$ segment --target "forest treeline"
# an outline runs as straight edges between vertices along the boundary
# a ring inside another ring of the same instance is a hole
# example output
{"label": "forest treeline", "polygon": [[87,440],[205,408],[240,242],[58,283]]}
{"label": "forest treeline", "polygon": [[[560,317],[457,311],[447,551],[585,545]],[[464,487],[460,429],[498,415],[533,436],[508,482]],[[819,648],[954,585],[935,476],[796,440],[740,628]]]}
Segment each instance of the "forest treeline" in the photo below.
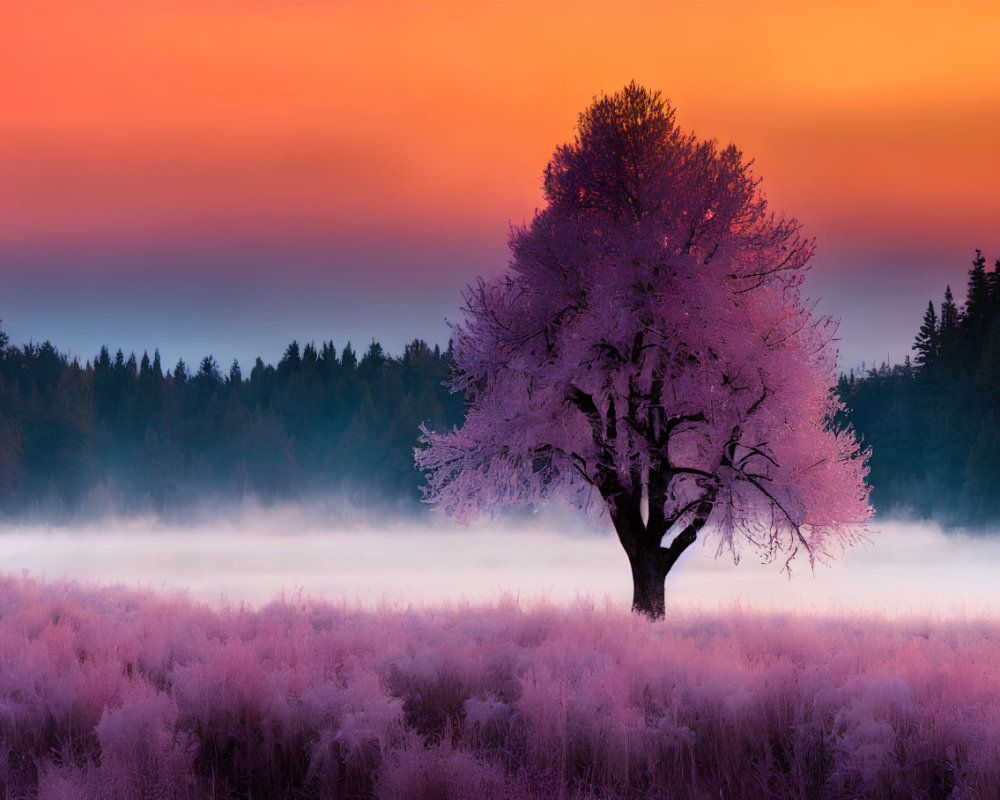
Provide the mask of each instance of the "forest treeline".
{"label": "forest treeline", "polygon": [[895,365],[884,364],[861,375],[841,375],[837,389],[847,408],[843,420],[852,424],[864,444],[871,452],[869,482],[872,487],[872,502],[879,514],[936,520],[948,526],[995,527],[1000,523],[1000,260],[991,271],[979,249],[968,271],[966,301],[958,306],[948,285],[939,304],[929,301],[914,342],[915,357]]}
{"label": "forest treeline", "polygon": [[[216,504],[337,498],[354,508],[391,512],[417,509],[422,478],[411,457],[422,421],[437,430],[462,423],[464,400],[441,385],[450,372],[451,354],[415,339],[399,357],[390,356],[374,341],[360,358],[348,343],[339,354],[332,343],[289,345],[276,366],[258,359],[246,376],[235,361],[225,373],[210,355],[193,370],[182,361],[165,370],[157,353],[139,358],[106,348],[82,366],[47,342],[14,346],[0,330],[0,514],[9,519],[57,521],[110,514],[149,513],[175,518]],[[872,501],[880,515],[932,519],[951,526],[995,526],[1000,524],[1000,260],[990,270],[979,250],[968,272],[966,300],[958,305],[949,286],[939,304],[929,301],[916,337],[914,359],[841,376],[836,389],[846,406],[838,423],[851,423],[869,454]]]}
{"label": "forest treeline", "polygon": [[179,518],[199,508],[254,499],[265,504],[276,501],[337,498],[352,506],[382,510],[416,509],[422,477],[414,468],[412,453],[422,421],[438,429],[462,422],[463,400],[441,385],[449,373],[450,353],[415,339],[400,357],[390,357],[374,340],[360,359],[349,343],[339,354],[331,341],[320,345],[291,343],[275,367],[258,358],[247,376],[235,361],[225,374],[210,355],[194,370],[180,360],[172,370],[163,368],[158,351],[138,357],[104,349],[84,365],[58,351],[50,342],[14,346],[0,330],[0,511],[6,518],[56,521],[114,514],[148,513]]}

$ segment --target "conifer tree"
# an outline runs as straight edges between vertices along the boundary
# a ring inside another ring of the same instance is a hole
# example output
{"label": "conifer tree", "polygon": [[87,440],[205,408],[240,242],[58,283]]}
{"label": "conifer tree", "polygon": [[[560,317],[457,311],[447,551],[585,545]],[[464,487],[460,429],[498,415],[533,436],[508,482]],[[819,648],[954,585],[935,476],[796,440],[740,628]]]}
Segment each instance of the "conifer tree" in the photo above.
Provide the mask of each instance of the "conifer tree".
{"label": "conifer tree", "polygon": [[109,371],[111,368],[111,360],[108,348],[106,345],[101,347],[99,354],[95,359],[94,364],[95,370],[102,371]]}
{"label": "conifer tree", "polygon": [[341,360],[341,364],[345,371],[353,371],[357,366],[357,359],[356,354],[351,345],[349,340],[342,351]]}
{"label": "conifer tree", "polygon": [[987,274],[987,281],[989,288],[989,298],[991,313],[996,314],[1000,309],[1000,260],[997,260],[992,271]]}
{"label": "conifer tree", "polygon": [[278,371],[283,377],[286,373],[296,371],[300,368],[302,361],[299,344],[297,340],[293,340],[287,347],[283,356],[278,365]]}
{"label": "conifer tree", "polygon": [[310,342],[305,345],[302,352],[302,362],[305,366],[310,368],[315,366],[318,360],[318,354],[314,343]]}
{"label": "conifer tree", "polygon": [[933,302],[929,300],[927,309],[924,315],[922,324],[917,335],[913,348],[917,353],[915,361],[923,369],[935,363],[940,353],[940,331],[938,321]]}
{"label": "conifer tree", "polygon": [[977,249],[975,258],[968,274],[968,287],[963,320],[970,328],[980,328],[989,315],[990,307],[990,290],[985,267],[985,259],[981,251]]}
{"label": "conifer tree", "polygon": [[218,365],[213,356],[209,355],[202,359],[196,379],[202,380],[202,382],[214,384],[221,383],[222,380]]}
{"label": "conifer tree", "polygon": [[942,352],[946,350],[952,342],[959,323],[959,315],[950,286],[947,284],[945,292],[944,299],[941,305],[940,326],[940,347]]}

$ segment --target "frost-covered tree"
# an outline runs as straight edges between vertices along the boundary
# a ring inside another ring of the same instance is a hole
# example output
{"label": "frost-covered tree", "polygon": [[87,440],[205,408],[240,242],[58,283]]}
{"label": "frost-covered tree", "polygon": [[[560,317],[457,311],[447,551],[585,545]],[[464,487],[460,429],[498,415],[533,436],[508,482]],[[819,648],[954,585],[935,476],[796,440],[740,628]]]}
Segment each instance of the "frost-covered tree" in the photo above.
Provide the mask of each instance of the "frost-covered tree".
{"label": "frost-covered tree", "polygon": [[800,237],[798,222],[773,215],[739,150],[699,140],[676,127],[673,110],[658,94],[633,84],[616,94],[601,97],[581,114],[575,141],[558,148],[544,175],[545,208],[509,236],[512,256],[507,272],[491,280],[481,278],[464,292],[464,322],[455,326],[453,390],[464,392],[469,409],[463,427],[446,432],[424,431],[416,463],[428,474],[425,498],[463,521],[505,504],[538,504],[557,498],[609,516],[632,567],[634,609],[655,617],[664,615],[664,578],[677,560],[703,531],[737,560],[745,544],[788,567],[797,552],[812,561],[835,555],[855,539],[870,515],[863,458],[852,434],[826,424],[839,405],[829,391],[836,381],[832,320],[815,316],[799,292],[813,243]]}

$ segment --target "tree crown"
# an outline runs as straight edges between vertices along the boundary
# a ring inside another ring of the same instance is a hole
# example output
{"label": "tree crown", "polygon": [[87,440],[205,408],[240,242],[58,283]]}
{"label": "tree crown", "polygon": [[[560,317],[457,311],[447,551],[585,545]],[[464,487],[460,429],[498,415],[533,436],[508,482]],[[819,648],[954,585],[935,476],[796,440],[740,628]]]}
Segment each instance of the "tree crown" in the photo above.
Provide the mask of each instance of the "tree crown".
{"label": "tree crown", "polygon": [[480,279],[465,291],[464,322],[455,326],[453,389],[464,391],[469,405],[465,426],[446,434],[425,433],[417,463],[428,472],[427,498],[463,519],[503,504],[543,502],[556,496],[611,515],[622,538],[619,519],[649,506],[641,528],[659,544],[666,531],[709,524],[735,556],[740,542],[756,545],[769,557],[805,547],[811,557],[827,555],[869,517],[863,464],[850,431],[831,431],[826,423],[839,407],[829,391],[836,381],[833,320],[815,316],[799,292],[814,243],[801,237],[798,222],[771,214],[755,177],[738,149],[700,141],[676,128],[674,110],[658,94],[632,84],[613,96],[598,98],[581,116],[574,141],[558,148],[544,175],[546,205],[529,224],[512,229],[510,270],[494,280]]}

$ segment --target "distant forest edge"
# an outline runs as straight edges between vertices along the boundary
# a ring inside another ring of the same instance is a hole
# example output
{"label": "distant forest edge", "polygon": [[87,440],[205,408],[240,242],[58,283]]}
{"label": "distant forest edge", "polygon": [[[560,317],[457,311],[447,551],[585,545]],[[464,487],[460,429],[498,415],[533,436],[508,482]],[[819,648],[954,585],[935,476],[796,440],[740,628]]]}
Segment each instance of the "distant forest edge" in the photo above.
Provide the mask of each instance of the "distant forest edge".
{"label": "distant forest edge", "polygon": [[[348,343],[339,354],[331,341],[320,345],[291,343],[275,367],[258,358],[247,377],[235,361],[225,375],[211,355],[193,372],[182,362],[164,371],[157,353],[138,358],[103,348],[91,363],[71,360],[49,343],[14,346],[0,330],[0,514],[12,520],[58,522],[116,514],[148,513],[182,519],[194,510],[252,499],[261,503],[334,499],[375,514],[418,510],[422,477],[414,468],[412,455],[421,422],[438,430],[462,423],[464,400],[441,385],[450,372],[451,354],[415,339],[399,357],[389,356],[374,340],[360,359]],[[872,501],[880,516],[933,519],[947,526],[1000,527],[1000,259],[990,271],[978,249],[968,276],[967,298],[960,308],[948,286],[939,305],[929,302],[914,343],[915,358],[841,377],[835,390],[846,406],[837,424],[852,424],[870,455]]]}
{"label": "distant forest edge", "polygon": [[962,307],[956,304],[949,284],[939,305],[929,301],[914,342],[915,357],[893,366],[886,363],[859,376],[852,373],[841,376],[836,390],[846,406],[842,421],[852,424],[864,446],[871,449],[869,482],[872,487],[871,501],[881,516],[935,520],[947,527],[1000,528],[1000,259],[990,271],[982,254],[978,249],[968,273],[966,299]]}
{"label": "distant forest edge", "polygon": [[50,342],[14,347],[0,330],[0,514],[21,521],[61,522],[117,514],[147,513],[180,519],[203,507],[239,503],[248,497],[265,505],[279,501],[335,498],[352,507],[389,512],[417,509],[421,476],[415,469],[412,454],[422,421],[439,429],[462,422],[463,400],[441,385],[449,373],[450,354],[416,339],[397,357],[390,357],[374,340],[360,360],[349,344],[338,354],[333,344],[290,344],[276,367],[258,359],[246,377],[236,361],[225,375],[211,355],[194,371],[181,361],[171,370],[164,370],[157,352],[139,358],[103,348],[93,361],[83,365],[59,352]]}

